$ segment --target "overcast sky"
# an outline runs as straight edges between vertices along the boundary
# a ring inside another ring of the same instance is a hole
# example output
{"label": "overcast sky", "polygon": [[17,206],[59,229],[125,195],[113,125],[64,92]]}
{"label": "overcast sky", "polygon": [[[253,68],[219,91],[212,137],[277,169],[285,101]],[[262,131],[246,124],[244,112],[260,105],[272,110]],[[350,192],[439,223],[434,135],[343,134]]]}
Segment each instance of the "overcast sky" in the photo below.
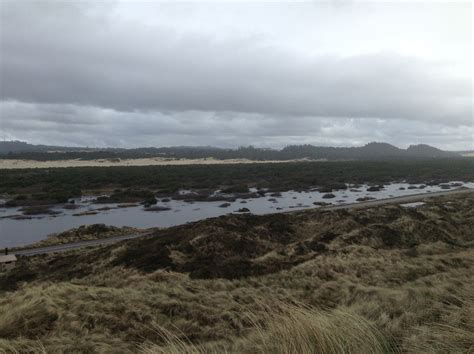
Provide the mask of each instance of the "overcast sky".
{"label": "overcast sky", "polygon": [[474,123],[472,113],[472,11],[470,2],[381,1],[281,2],[160,2],[10,1],[0,0],[1,69],[0,126],[2,139],[16,139],[33,143],[84,146],[136,147],[141,146],[208,145],[231,147],[251,144],[264,147],[282,147],[288,144],[308,143],[318,145],[352,146],[374,141],[384,141],[403,147],[420,142],[451,150],[474,149]]}

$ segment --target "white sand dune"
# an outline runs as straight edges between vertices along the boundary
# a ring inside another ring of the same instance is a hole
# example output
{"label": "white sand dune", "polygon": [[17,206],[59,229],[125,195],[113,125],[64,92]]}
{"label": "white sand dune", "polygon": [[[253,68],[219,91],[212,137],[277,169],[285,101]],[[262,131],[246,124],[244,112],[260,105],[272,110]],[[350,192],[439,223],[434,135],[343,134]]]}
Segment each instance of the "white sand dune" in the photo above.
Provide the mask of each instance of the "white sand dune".
{"label": "white sand dune", "polygon": [[275,161],[271,160],[263,161],[255,161],[244,159],[236,159],[218,160],[213,158],[193,159],[172,159],[156,157],[154,158],[124,159],[122,160],[111,159],[87,160],[69,160],[47,161],[22,160],[8,159],[0,159],[0,169],[15,169],[38,168],[54,168],[77,167],[94,167],[127,166],[177,165],[205,165],[228,164],[244,164],[267,163],[278,163],[289,162],[287,161]]}

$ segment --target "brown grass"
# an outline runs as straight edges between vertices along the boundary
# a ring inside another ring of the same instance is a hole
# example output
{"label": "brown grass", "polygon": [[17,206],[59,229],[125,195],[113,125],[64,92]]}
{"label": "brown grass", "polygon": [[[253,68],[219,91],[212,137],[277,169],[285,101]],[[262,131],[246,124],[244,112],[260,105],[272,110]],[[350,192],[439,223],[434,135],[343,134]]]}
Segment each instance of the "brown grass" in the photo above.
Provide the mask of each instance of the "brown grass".
{"label": "brown grass", "polygon": [[303,304],[295,304],[279,302],[268,304],[258,303],[261,311],[248,314],[253,326],[253,333],[243,340],[225,345],[207,345],[193,344],[184,334],[178,335],[160,326],[156,326],[156,333],[164,344],[145,344],[140,346],[142,352],[151,354],[162,353],[190,353],[188,354],[241,352],[256,353],[376,353],[396,352],[391,343],[372,325],[363,318],[347,310],[320,311],[309,307]]}
{"label": "brown grass", "polygon": [[[393,206],[349,213],[304,213],[282,218],[228,217],[174,229],[163,235],[160,242],[150,239],[138,240],[100,249],[29,258],[21,261],[15,272],[0,276],[0,285],[4,291],[0,291],[0,351],[75,352],[222,353],[346,353],[353,352],[468,353],[474,351],[474,233],[474,199],[463,197],[429,204],[418,210],[404,210]],[[227,278],[209,272],[197,277],[183,270],[185,264],[211,266],[191,252],[235,258],[234,249],[241,250],[246,247],[242,255],[247,270],[264,269],[259,273]],[[168,262],[156,256],[159,246],[170,251]]]}

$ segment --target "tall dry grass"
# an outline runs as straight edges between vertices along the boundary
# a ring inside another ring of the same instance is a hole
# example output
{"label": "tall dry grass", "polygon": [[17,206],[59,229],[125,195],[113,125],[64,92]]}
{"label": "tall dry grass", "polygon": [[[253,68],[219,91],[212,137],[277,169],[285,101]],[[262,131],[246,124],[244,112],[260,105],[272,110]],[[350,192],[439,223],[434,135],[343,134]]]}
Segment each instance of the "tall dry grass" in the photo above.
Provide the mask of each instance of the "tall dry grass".
{"label": "tall dry grass", "polygon": [[[12,277],[0,275],[0,352],[41,352],[41,346],[49,353],[82,352],[116,353],[141,351],[152,353],[267,353],[325,352],[334,353],[364,352],[373,353],[401,351],[411,353],[474,353],[474,233],[474,197],[469,200],[460,199],[448,204],[449,208],[457,207],[459,212],[444,212],[445,204],[436,204],[429,208],[407,211],[392,207],[349,215],[330,213],[324,218],[297,219],[292,225],[297,228],[295,242],[281,245],[251,262],[266,267],[275,267],[271,273],[233,279],[196,279],[182,272],[159,269],[151,273],[145,273],[133,267],[112,266],[109,260],[133,245],[125,244],[103,249],[103,256],[96,259],[97,251],[29,258],[20,261]],[[335,229],[341,234],[328,243],[326,252],[313,254],[309,247],[316,236]],[[221,238],[216,237],[208,246],[223,246]],[[280,269],[281,263],[291,262],[292,267]],[[292,263],[302,253],[305,258],[299,263]],[[181,260],[184,253],[172,253]],[[16,286],[7,288],[16,279]],[[365,227],[364,220],[371,220]]]}
{"label": "tall dry grass", "polygon": [[417,331],[414,335],[407,340],[406,347],[414,352],[423,353],[474,353],[474,292],[466,293],[461,297],[453,297],[448,305],[442,312],[441,318],[435,322],[428,323]]}
{"label": "tall dry grass", "polygon": [[176,334],[162,327],[157,327],[156,332],[163,344],[147,344],[139,346],[143,353],[152,354],[177,353],[194,354],[234,352],[279,354],[320,353],[336,354],[345,353],[394,353],[398,351],[390,340],[365,319],[353,313],[347,309],[340,309],[329,311],[322,311],[300,304],[276,302],[271,304],[257,303],[260,310],[248,314],[249,318],[253,325],[253,330],[249,336],[239,341],[215,348],[193,343],[182,334]]}
{"label": "tall dry grass", "polygon": [[347,309],[340,308],[329,311],[322,311],[300,304],[293,304],[277,303],[266,307],[264,312],[257,315],[261,318],[256,318],[255,327],[260,335],[258,339],[252,342],[260,348],[262,353],[385,353],[395,351],[390,340],[368,321]]}
{"label": "tall dry grass", "polygon": [[154,344],[149,342],[137,345],[140,351],[145,354],[194,354],[211,353],[210,350],[205,348],[204,346],[192,343],[183,333],[177,334],[158,324],[154,324],[153,329],[162,344]]}
{"label": "tall dry grass", "polygon": [[47,354],[48,352],[43,344],[40,340],[34,341],[24,342],[20,344],[20,346],[10,344],[0,338],[0,353],[17,354],[27,353],[36,354]]}

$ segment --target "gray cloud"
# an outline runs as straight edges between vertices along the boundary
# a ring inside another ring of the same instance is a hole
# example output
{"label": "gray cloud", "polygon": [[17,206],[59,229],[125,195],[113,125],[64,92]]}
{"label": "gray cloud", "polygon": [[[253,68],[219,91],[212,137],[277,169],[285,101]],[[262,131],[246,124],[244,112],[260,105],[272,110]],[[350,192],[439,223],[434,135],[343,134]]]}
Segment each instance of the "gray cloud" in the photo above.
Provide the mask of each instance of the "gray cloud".
{"label": "gray cloud", "polygon": [[[233,33],[229,31],[212,37],[208,32],[197,33],[164,23],[137,22],[117,15],[117,7],[110,2],[95,7],[89,3],[4,2],[2,6],[1,45],[1,127],[5,133],[22,138],[21,127],[38,132],[38,139],[29,135],[32,140],[43,140],[42,130],[65,134],[64,141],[102,145],[105,140],[108,144],[143,145],[159,137],[153,144],[212,143],[224,145],[259,142],[265,136],[270,145],[282,145],[308,137],[307,142],[347,145],[374,140],[391,140],[394,133],[417,140],[417,133],[446,146],[445,140],[461,138],[469,146],[466,134],[472,126],[472,92],[471,73],[459,73],[445,58],[412,56],[406,53],[380,51],[353,53],[338,50],[338,43],[333,43],[334,53],[316,53],[312,50],[294,50],[277,44],[268,33]],[[430,132],[435,128],[447,133],[434,137]],[[78,132],[69,132],[67,126],[75,126]],[[108,138],[100,139],[100,134],[107,134]],[[347,11],[342,7],[336,11]]]}
{"label": "gray cloud", "polygon": [[[70,116],[69,120],[51,119],[51,112],[57,109],[62,109],[63,105],[39,104],[5,102],[0,105],[0,113],[5,116],[13,116],[16,112],[20,112],[21,119],[4,120],[4,129],[10,139],[24,139],[36,143],[105,147],[110,146],[123,147],[186,145],[207,145],[211,144],[223,147],[232,147],[248,144],[264,147],[281,147],[287,144],[300,144],[304,143],[341,146],[352,145],[360,145],[373,140],[384,141],[403,147],[413,143],[426,143],[449,149],[463,149],[472,145],[473,126],[448,126],[437,123],[392,119],[388,120],[379,119],[359,118],[301,117],[297,118],[287,117],[282,125],[282,117],[277,118],[271,115],[193,111],[169,113],[165,114],[157,112],[125,112],[81,106],[69,106]],[[82,117],[86,117],[92,124],[82,124]]]}

